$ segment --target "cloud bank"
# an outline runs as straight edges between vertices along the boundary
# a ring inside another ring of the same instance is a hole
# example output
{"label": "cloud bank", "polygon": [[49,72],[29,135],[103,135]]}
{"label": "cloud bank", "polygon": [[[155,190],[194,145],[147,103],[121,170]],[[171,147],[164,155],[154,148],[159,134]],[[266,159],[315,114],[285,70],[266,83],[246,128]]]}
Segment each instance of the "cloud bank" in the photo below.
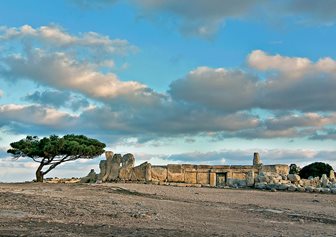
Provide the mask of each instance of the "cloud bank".
{"label": "cloud bank", "polygon": [[[0,108],[0,125],[18,133],[26,133],[35,131],[82,132],[90,134],[109,134],[122,137],[152,138],[198,135],[208,136],[212,139],[239,138],[250,139],[295,138],[326,139],[335,139],[334,130],[336,119],[334,103],[329,102],[336,100],[336,77],[336,61],[331,58],[322,58],[314,62],[307,58],[291,57],[280,55],[271,55],[261,50],[254,50],[245,58],[249,69],[235,68],[212,68],[204,66],[193,69],[183,77],[172,82],[166,93],[159,93],[144,84],[134,81],[123,81],[112,71],[104,70],[102,64],[107,58],[114,59],[118,54],[131,53],[133,47],[124,40],[113,40],[93,32],[73,36],[60,27],[54,26],[42,26],[36,29],[26,25],[18,28],[1,27],[0,41],[5,45],[1,50],[0,65],[0,76],[9,83],[21,80],[27,80],[48,88],[30,93],[21,98],[29,104],[3,104]],[[98,50],[106,52],[102,58],[94,56]],[[80,50],[84,46],[85,60]]]}

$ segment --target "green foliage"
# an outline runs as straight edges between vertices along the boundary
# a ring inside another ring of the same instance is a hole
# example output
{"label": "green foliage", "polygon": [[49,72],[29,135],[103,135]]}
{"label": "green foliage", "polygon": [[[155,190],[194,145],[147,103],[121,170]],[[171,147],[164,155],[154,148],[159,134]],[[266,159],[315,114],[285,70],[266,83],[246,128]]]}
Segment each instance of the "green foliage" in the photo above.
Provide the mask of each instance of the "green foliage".
{"label": "green foliage", "polygon": [[66,135],[61,138],[55,135],[51,135],[50,137],[45,137],[40,140],[38,137],[27,136],[26,138],[16,142],[10,144],[11,148],[6,152],[13,154],[13,156],[17,158],[21,157],[40,158],[44,158],[51,159],[55,157],[62,157],[66,156],[74,158],[74,157],[83,158],[92,158],[100,155],[104,152],[105,144],[98,141],[99,140],[88,138],[83,135]]}
{"label": "green foliage", "polygon": [[306,179],[310,176],[315,177],[320,177],[324,174],[326,174],[328,177],[330,173],[330,170],[332,170],[332,167],[328,164],[320,162],[316,162],[311,164],[310,164],[302,168],[299,173],[300,177]]}
{"label": "green foliage", "polygon": [[301,170],[300,167],[299,167],[295,164],[291,164],[290,167],[289,174],[299,174],[300,170]]}
{"label": "green foliage", "polygon": [[[43,175],[47,173],[58,165],[65,162],[83,158],[90,159],[99,156],[104,152],[105,144],[95,139],[89,138],[83,135],[74,135],[73,134],[60,137],[53,135],[40,139],[36,136],[28,136],[24,139],[10,144],[11,148],[7,152],[11,154],[16,158],[25,157],[31,158],[36,162],[41,163],[37,171],[36,176],[40,175],[43,180]],[[43,166],[49,166],[46,171],[42,171]],[[38,181],[39,177],[37,177]]]}

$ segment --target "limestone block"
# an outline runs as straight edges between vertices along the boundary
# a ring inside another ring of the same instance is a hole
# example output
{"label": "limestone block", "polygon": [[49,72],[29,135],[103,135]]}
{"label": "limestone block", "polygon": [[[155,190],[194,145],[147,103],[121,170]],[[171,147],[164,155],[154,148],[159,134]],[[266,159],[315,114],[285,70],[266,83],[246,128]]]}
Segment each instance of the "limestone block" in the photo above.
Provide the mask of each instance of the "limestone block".
{"label": "limestone block", "polygon": [[[119,172],[121,161],[122,158],[120,154],[114,154],[111,160],[110,161],[110,165],[107,165],[107,173],[105,174],[108,174],[106,181],[113,181],[118,180]],[[106,161],[109,163],[109,160]]]}
{"label": "limestone block", "polygon": [[104,175],[101,176],[103,182],[107,181],[110,171],[111,173],[112,162],[113,152],[111,151],[106,151],[105,153],[106,161],[103,163],[105,163],[104,167],[105,165],[105,170]]}
{"label": "limestone block", "polygon": [[246,173],[244,172],[233,172],[232,174],[232,178],[235,179],[245,180],[246,178]]}
{"label": "limestone block", "polygon": [[299,175],[295,174],[288,174],[288,178],[291,182],[296,183],[300,181],[301,179]]}
{"label": "limestone block", "polygon": [[135,160],[134,156],[132,154],[128,153],[123,156],[121,160],[122,166],[119,170],[119,179],[122,180],[129,180],[131,179],[132,171],[134,166]]}
{"label": "limestone block", "polygon": [[323,188],[326,188],[329,183],[329,182],[328,178],[326,174],[323,174],[320,181],[321,181],[321,184]]}
{"label": "limestone block", "polygon": [[138,166],[133,168],[131,174],[131,180],[134,181],[151,181],[151,164],[147,162],[144,162]]}
{"label": "limestone block", "polygon": [[270,172],[275,173],[279,175],[287,175],[289,172],[289,166],[287,165],[278,164],[274,165],[263,165],[262,167],[262,171],[265,172]]}
{"label": "limestone block", "polygon": [[259,154],[260,153],[255,152],[254,154],[253,163],[254,166],[259,165],[261,164],[261,160]]}
{"label": "limestone block", "polygon": [[210,182],[210,186],[215,187],[216,185],[216,173],[210,173],[210,178],[209,176]]}
{"label": "limestone block", "polygon": [[329,177],[330,181],[335,181],[335,175],[334,170],[330,170]]}
{"label": "limestone block", "polygon": [[168,182],[183,182],[185,181],[185,177],[184,168],[183,170],[182,165],[178,165],[171,164],[167,165],[167,167],[168,171],[167,172],[168,175],[167,176]]}
{"label": "limestone block", "polygon": [[98,176],[98,180],[99,180],[101,181],[106,174],[106,160],[101,160],[99,164],[100,172]]}
{"label": "limestone block", "polygon": [[197,175],[197,183],[200,184],[209,184],[210,182],[210,174],[207,172],[198,172]]}
{"label": "limestone block", "polygon": [[288,184],[281,184],[277,186],[277,189],[280,190],[287,190],[289,186]]}
{"label": "limestone block", "polygon": [[254,171],[249,171],[246,176],[246,184],[248,187],[252,187],[254,184],[254,179],[255,179],[254,175]]}
{"label": "limestone block", "polygon": [[293,192],[297,190],[297,187],[295,185],[291,184],[289,185],[288,186],[287,190]]}
{"label": "limestone block", "polygon": [[167,179],[167,167],[165,166],[152,166],[151,171],[151,176],[152,180],[160,181],[165,182]]}
{"label": "limestone block", "polygon": [[301,192],[305,192],[305,187],[297,187],[297,191]]}
{"label": "limestone block", "polygon": [[197,182],[197,176],[196,174],[198,173],[194,172],[185,172],[185,182],[191,184],[196,184]]}

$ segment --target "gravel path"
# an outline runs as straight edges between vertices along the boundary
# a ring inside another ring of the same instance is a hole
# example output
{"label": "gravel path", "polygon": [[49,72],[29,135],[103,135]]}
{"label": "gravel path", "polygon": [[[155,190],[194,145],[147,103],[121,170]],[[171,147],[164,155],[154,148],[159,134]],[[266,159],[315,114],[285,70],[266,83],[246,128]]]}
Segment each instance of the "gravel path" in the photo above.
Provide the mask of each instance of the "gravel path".
{"label": "gravel path", "polygon": [[126,183],[96,184],[47,184],[26,183],[22,184],[0,184],[0,236],[336,236],[336,195],[309,193],[270,192],[264,191],[164,186]]}

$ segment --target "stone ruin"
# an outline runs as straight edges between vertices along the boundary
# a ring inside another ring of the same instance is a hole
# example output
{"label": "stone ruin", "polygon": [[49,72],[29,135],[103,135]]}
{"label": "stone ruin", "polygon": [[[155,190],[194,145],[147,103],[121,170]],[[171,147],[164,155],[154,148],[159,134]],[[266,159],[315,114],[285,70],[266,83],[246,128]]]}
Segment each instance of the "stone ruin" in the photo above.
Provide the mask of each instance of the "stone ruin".
{"label": "stone ruin", "polygon": [[280,190],[308,192],[336,193],[336,181],[334,171],[330,171],[329,178],[325,174],[321,177],[311,177],[308,179],[301,179],[299,175],[293,174],[289,174],[289,166],[284,164],[267,165],[263,165],[258,153],[254,153],[253,161],[253,165],[204,165],[182,164],[169,164],[165,166],[156,166],[146,162],[135,167],[135,159],[133,155],[129,153],[122,156],[119,154],[114,154],[110,151],[105,151],[106,160],[101,160],[99,166],[101,172],[97,175],[92,169],[87,177],[82,178],[82,182],[140,182],[167,185],[184,186],[193,186],[198,187],[202,186],[211,187],[230,187],[237,188],[252,187],[258,189],[270,190],[273,191]]}

